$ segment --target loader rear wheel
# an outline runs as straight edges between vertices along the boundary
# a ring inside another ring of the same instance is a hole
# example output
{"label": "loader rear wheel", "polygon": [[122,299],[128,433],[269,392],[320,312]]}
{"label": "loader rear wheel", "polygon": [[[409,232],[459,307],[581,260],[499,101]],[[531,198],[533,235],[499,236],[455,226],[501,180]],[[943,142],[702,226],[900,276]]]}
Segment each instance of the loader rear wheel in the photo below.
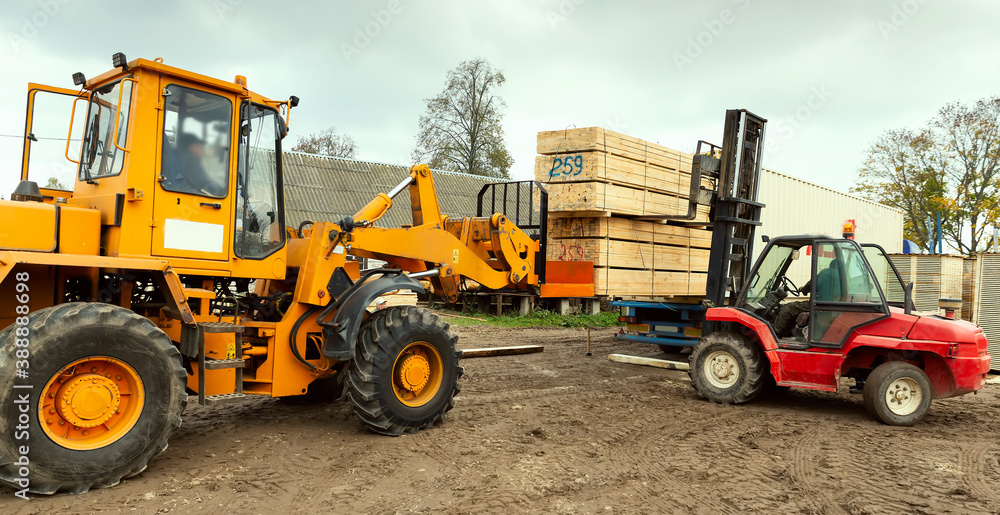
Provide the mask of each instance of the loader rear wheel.
{"label": "loader rear wheel", "polygon": [[725,404],[738,404],[747,402],[757,397],[764,388],[766,369],[762,352],[756,347],[737,334],[726,332],[717,332],[705,337],[695,346],[690,359],[688,374],[695,389],[700,396],[713,402]]}
{"label": "loader rear wheel", "polygon": [[873,370],[866,381],[863,392],[865,408],[880,420],[888,425],[911,426],[923,419],[929,410],[932,394],[929,379],[924,371],[912,364],[898,361],[891,361],[880,365]]}
{"label": "loader rear wheel", "polygon": [[[45,495],[61,491],[76,493],[117,484],[120,480],[141,473],[151,459],[166,449],[169,436],[179,427],[186,400],[185,385],[186,375],[178,352],[167,335],[147,319],[121,307],[97,303],[70,303],[43,309],[28,316],[26,325],[12,326],[0,332],[0,472],[0,481],[19,490],[24,487],[26,472],[30,492]],[[20,447],[28,445],[28,466],[24,468]],[[29,366],[26,370],[15,365],[24,355]],[[27,328],[26,334],[17,335],[14,328]],[[29,351],[18,356],[17,350]]]}
{"label": "loader rear wheel", "polygon": [[395,436],[432,427],[443,421],[447,412],[454,407],[454,397],[460,390],[458,383],[463,371],[458,365],[459,354],[454,347],[458,337],[449,332],[449,326],[427,310],[409,306],[380,309],[361,326],[356,356],[349,370],[347,380],[347,396],[355,412],[368,428],[377,433]]}

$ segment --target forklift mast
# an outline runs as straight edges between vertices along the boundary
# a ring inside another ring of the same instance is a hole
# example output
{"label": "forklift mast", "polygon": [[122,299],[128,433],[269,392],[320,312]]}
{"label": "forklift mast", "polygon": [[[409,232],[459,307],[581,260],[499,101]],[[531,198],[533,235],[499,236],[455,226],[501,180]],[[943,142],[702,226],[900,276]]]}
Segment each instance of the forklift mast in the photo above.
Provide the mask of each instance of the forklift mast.
{"label": "forklift mast", "polygon": [[694,167],[706,170],[715,170],[718,174],[717,189],[710,216],[713,226],[713,232],[708,271],[706,298],[708,307],[727,305],[727,292],[733,300],[743,287],[752,265],[752,246],[756,227],[760,225],[760,215],[764,204],[757,202],[759,180],[765,132],[766,120],[744,109],[736,110],[727,110],[721,154],[721,159],[711,155],[697,155],[694,159]]}

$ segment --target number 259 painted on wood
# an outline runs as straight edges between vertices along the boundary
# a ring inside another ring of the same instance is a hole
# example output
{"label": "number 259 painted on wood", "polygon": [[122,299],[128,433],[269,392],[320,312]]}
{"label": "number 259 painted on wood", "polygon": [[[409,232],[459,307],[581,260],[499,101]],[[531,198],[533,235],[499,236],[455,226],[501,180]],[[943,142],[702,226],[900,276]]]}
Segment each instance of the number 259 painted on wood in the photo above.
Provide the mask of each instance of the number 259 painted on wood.
{"label": "number 259 painted on wood", "polygon": [[555,157],[549,173],[549,178],[560,176],[574,176],[579,175],[582,171],[583,163],[583,159],[582,155],[571,155],[573,156],[559,157]]}

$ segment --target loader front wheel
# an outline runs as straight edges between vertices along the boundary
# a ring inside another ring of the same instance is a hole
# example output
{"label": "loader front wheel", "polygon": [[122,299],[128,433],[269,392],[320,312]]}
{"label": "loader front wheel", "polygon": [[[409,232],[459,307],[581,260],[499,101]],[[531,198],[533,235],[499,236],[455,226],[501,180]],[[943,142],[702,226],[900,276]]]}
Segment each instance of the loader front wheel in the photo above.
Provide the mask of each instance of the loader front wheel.
{"label": "loader front wheel", "polygon": [[458,365],[459,352],[454,348],[458,337],[450,333],[449,326],[427,310],[409,306],[380,309],[361,326],[356,356],[349,370],[347,380],[347,396],[355,412],[368,428],[377,433],[395,436],[432,427],[443,421],[447,412],[454,406],[454,397],[460,390],[458,382],[463,370]]}
{"label": "loader front wheel", "polygon": [[765,387],[765,374],[769,373],[766,369],[763,353],[740,335],[728,332],[717,332],[705,337],[695,346],[690,358],[688,373],[693,386],[700,396],[710,401],[723,404],[738,404],[747,402],[757,397]]}
{"label": "loader front wheel", "polygon": [[79,494],[93,488],[109,487],[144,470],[151,459],[166,449],[169,436],[179,427],[186,400],[185,387],[186,376],[179,354],[167,335],[149,320],[126,309],[101,303],[68,303],[36,311],[22,324],[15,323],[0,333],[0,482],[20,490],[27,487],[31,493],[50,494],[61,490]]}

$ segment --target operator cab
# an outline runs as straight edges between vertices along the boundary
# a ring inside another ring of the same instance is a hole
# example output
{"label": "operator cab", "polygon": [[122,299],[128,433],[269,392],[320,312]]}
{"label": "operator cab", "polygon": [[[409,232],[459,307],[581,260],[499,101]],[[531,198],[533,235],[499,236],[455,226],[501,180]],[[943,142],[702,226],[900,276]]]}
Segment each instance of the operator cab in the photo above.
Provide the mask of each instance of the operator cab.
{"label": "operator cab", "polygon": [[287,133],[286,116],[298,103],[296,96],[284,101],[270,100],[249,90],[244,76],[238,76],[230,83],[163,64],[162,59],[128,61],[120,52],[112,58],[114,69],[89,80],[81,73],[73,74],[76,90],[30,83],[20,180],[36,182],[39,200],[100,211],[100,253],[113,257],[169,259],[173,268],[191,276],[226,276],[236,278],[284,278],[287,253],[283,198],[281,141]]}
{"label": "operator cab", "polygon": [[756,263],[747,286],[737,299],[735,306],[766,322],[782,348],[805,349],[812,347],[840,348],[854,329],[890,317],[890,307],[905,308],[906,290],[898,273],[882,248],[871,244],[861,245],[852,240],[808,235],[780,237],[771,240]]}

